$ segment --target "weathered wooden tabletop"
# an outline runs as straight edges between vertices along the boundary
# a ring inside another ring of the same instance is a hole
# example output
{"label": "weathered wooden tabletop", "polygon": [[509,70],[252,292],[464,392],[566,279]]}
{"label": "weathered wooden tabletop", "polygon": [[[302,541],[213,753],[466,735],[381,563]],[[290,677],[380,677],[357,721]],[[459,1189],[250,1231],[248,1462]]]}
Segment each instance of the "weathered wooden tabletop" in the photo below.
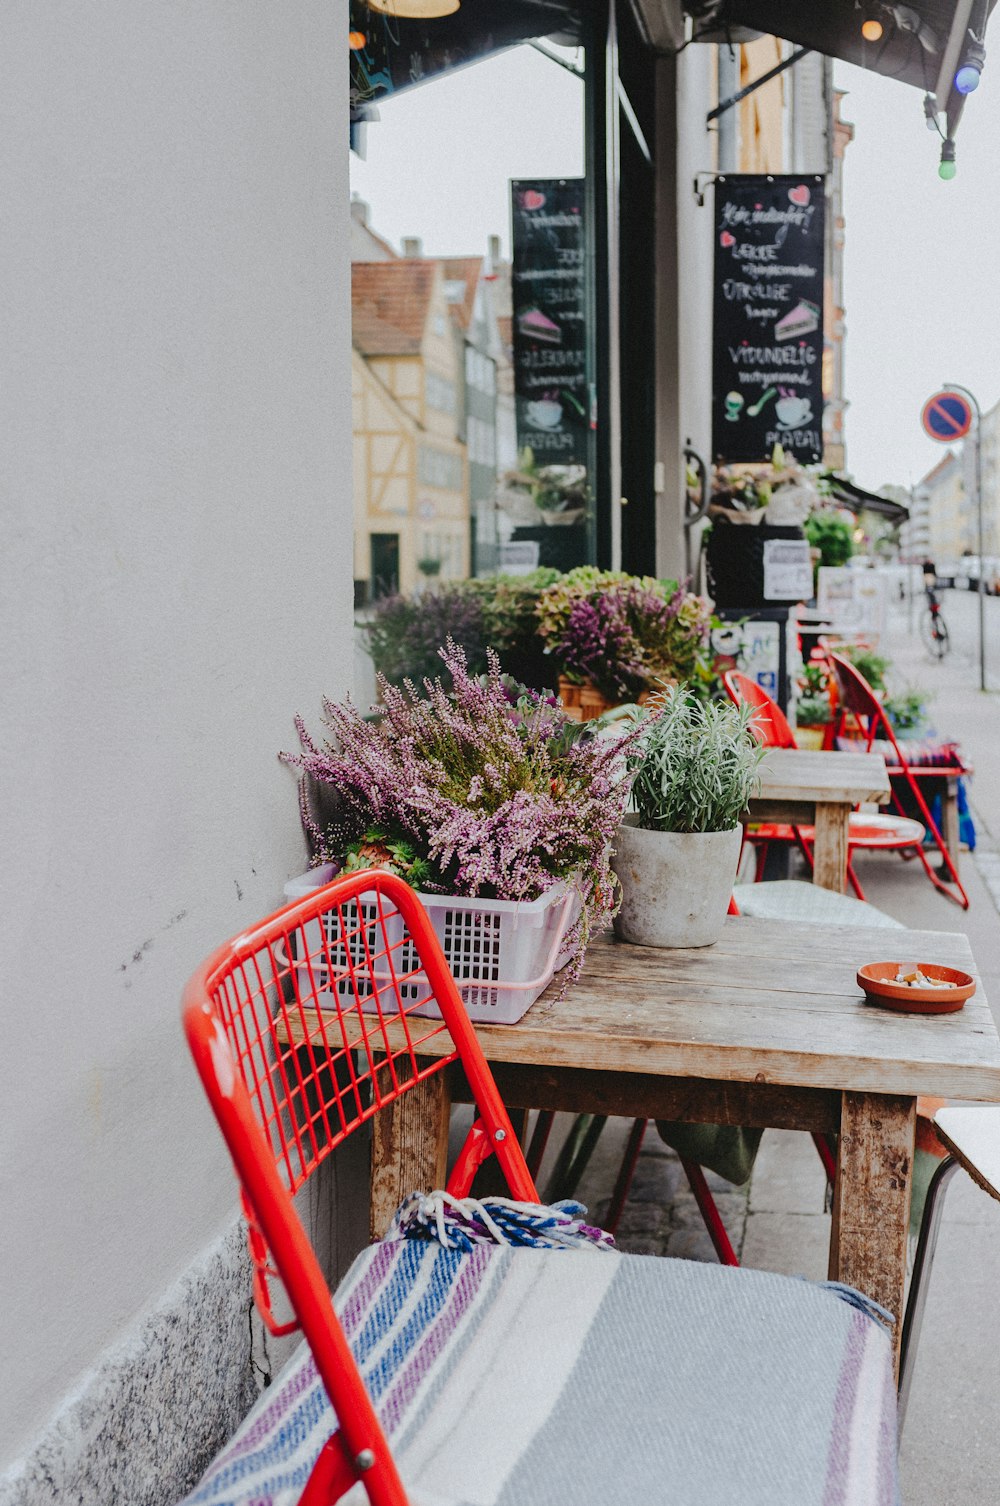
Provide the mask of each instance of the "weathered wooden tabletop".
{"label": "weathered wooden tabletop", "polygon": [[943,1016],[904,1014],[869,1005],[855,980],[860,965],[883,960],[938,962],[976,973],[969,940],[962,934],[799,924],[729,917],[719,943],[700,949],[654,949],[618,942],[608,934],[591,942],[581,978],[566,991],[557,979],[516,1025],[477,1025],[478,1037],[489,1060],[612,1070],[866,1092],[1000,1100],[1000,1041],[981,983],[961,1011]]}
{"label": "weathered wooden tabletop", "polygon": [[[509,1105],[724,1123],[772,1125],[838,1134],[838,1160],[829,1269],[831,1277],[857,1286],[900,1318],[902,1313],[917,1095],[1000,1102],[1000,1040],[981,985],[960,1012],[935,1016],[903,1014],[867,1004],[854,978],[860,965],[873,961],[939,962],[977,973],[968,940],[961,934],[803,925],[731,917],[717,945],[697,950],[649,950],[601,937],[591,943],[581,979],[564,990],[558,978],[516,1025],[477,1024],[477,1035]],[[443,1175],[449,1095],[465,1096],[454,1074],[431,1078],[380,1118],[372,1148],[373,1231],[379,1234],[404,1193]],[[431,1054],[444,1046],[428,1040]]]}
{"label": "weathered wooden tabletop", "polygon": [[880,754],[834,751],[816,751],[776,748],[769,751],[761,766],[760,801],[787,800],[855,805],[861,803],[884,804],[891,796],[885,759]]}
{"label": "weathered wooden tabletop", "polygon": [[832,751],[822,752],[776,748],[769,751],[761,766],[761,791],[750,803],[748,819],[814,826],[814,883],[837,892],[845,893],[849,838],[849,820],[852,807],[863,803],[885,804],[890,798],[890,783],[884,758],[879,754]]}

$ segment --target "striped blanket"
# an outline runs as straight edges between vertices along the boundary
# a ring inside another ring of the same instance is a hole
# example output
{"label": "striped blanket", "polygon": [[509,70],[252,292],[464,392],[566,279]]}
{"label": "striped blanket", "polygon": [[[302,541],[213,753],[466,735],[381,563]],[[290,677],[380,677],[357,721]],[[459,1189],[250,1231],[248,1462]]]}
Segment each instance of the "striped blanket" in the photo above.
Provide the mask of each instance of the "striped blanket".
{"label": "striped blanket", "polygon": [[[466,1253],[408,1239],[378,1244],[361,1253],[335,1296],[335,1305],[393,1448],[413,1506],[779,1506],[896,1506],[896,1396],[887,1334],[874,1320],[819,1285],[763,1272],[601,1251],[560,1252],[481,1245]],[[188,1506],[292,1506],[335,1420],[308,1351],[303,1345],[184,1503]],[[359,1484],[343,1500],[361,1506],[367,1497]]]}

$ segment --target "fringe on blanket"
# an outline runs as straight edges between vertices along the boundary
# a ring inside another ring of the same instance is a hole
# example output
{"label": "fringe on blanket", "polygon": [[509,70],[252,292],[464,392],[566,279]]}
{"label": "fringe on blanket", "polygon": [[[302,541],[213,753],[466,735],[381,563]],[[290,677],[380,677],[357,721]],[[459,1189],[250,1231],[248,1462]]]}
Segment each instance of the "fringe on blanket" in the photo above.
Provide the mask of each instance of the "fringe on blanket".
{"label": "fringe on blanket", "polygon": [[614,1236],[585,1222],[586,1208],[578,1202],[565,1200],[549,1205],[525,1203],[502,1197],[457,1199],[443,1190],[427,1194],[411,1193],[400,1206],[385,1236],[386,1240],[403,1239],[420,1239],[439,1242],[444,1248],[466,1251],[483,1244],[511,1245],[550,1249],[586,1247],[607,1250],[614,1249]]}
{"label": "fringe on blanket", "polygon": [[895,1325],[896,1319],[890,1311],[856,1289],[846,1284],[834,1281],[826,1281],[819,1284],[882,1326],[891,1333]]}

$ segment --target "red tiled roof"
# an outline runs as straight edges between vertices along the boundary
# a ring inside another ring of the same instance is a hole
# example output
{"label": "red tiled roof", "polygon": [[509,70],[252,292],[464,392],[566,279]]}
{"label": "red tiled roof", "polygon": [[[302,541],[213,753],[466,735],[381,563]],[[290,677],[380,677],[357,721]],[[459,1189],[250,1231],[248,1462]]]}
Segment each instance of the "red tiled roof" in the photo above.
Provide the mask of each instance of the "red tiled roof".
{"label": "red tiled roof", "polygon": [[426,325],[437,265],[432,259],[401,258],[396,260],[380,262],[356,262],[352,264],[352,332],[354,345],[365,355],[406,355],[419,353]]}
{"label": "red tiled roof", "polygon": [[465,282],[465,295],[461,300],[450,304],[452,317],[461,330],[467,331],[471,322],[476,292],[483,265],[483,257],[455,257],[442,259],[445,280],[449,282]]}

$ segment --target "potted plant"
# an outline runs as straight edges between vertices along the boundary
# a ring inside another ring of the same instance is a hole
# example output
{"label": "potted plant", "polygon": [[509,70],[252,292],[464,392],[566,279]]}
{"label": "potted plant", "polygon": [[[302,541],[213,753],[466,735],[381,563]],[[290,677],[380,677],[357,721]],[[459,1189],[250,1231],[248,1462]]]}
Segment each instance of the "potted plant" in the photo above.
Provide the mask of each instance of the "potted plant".
{"label": "potted plant", "polygon": [[628,750],[634,812],[625,818],[617,835],[612,863],[622,888],[621,906],[614,920],[615,932],[626,941],[657,947],[699,947],[713,944],[721,934],[734,883],[741,845],[740,818],[759,785],[759,765],[764,753],[751,731],[751,706],[698,700],[677,687],[654,699],[650,710],[633,713],[640,733]]}
{"label": "potted plant", "polygon": [[800,748],[818,751],[823,749],[833,718],[828,672],[822,663],[811,662],[805,664],[798,679],[798,694],[795,704],[796,740]]}
{"label": "potted plant", "polygon": [[888,694],[883,702],[883,708],[897,736],[913,738],[922,736],[927,730],[929,696],[925,693],[912,687],[896,694]]}
{"label": "potted plant", "polygon": [[526,446],[520,453],[517,470],[508,473],[504,478],[505,485],[529,496],[544,524],[567,526],[581,522],[587,514],[592,498],[586,467],[580,464],[547,464],[539,466],[531,448]]}
{"label": "potted plant", "polygon": [[524,577],[501,576],[457,581],[442,581],[412,597],[398,595],[380,600],[357,624],[376,671],[395,686],[410,678],[416,685],[441,673],[440,649],[449,638],[464,646],[469,672],[479,674],[487,669],[487,646],[497,651],[502,667],[520,681],[541,690],[552,662],[544,657],[544,644],[537,631],[536,609],[541,592],[559,577],[554,569],[539,569]]}
{"label": "potted plant", "polygon": [[[568,961],[570,977],[579,968],[590,928],[609,919],[618,892],[610,867],[610,846],[628,798],[627,752],[631,733],[618,740],[595,738],[568,720],[554,700],[513,685],[502,675],[496,655],[488,650],[486,675],[470,674],[463,649],[449,641],[440,656],[452,684],[426,680],[421,693],[410,683],[400,690],[381,680],[382,705],[368,718],[349,702],[323,704],[330,740],[316,742],[297,718],[302,753],[281,755],[328,792],[322,828],[302,807],[317,862],[335,862],[348,868],[389,867],[420,889],[432,919],[442,916],[442,941],[459,949],[449,960],[462,979],[470,980],[470,951],[483,943],[485,975],[513,987],[502,935],[531,926],[541,930],[542,952],[521,951],[522,982],[535,984],[525,1009],[548,980],[537,981],[540,971]],[[451,925],[438,896],[450,896],[466,918]],[[467,986],[489,994],[475,974]],[[497,1011],[475,1014],[473,1018],[504,1018]],[[500,935],[499,962],[491,951]]]}
{"label": "potted plant", "polygon": [[708,603],[675,582],[581,567],[566,574],[541,593],[537,607],[538,631],[557,667],[561,694],[568,704],[579,704],[584,720],[600,715],[611,706],[638,699],[655,689],[682,679],[701,685],[710,679],[706,650],[711,619]]}

